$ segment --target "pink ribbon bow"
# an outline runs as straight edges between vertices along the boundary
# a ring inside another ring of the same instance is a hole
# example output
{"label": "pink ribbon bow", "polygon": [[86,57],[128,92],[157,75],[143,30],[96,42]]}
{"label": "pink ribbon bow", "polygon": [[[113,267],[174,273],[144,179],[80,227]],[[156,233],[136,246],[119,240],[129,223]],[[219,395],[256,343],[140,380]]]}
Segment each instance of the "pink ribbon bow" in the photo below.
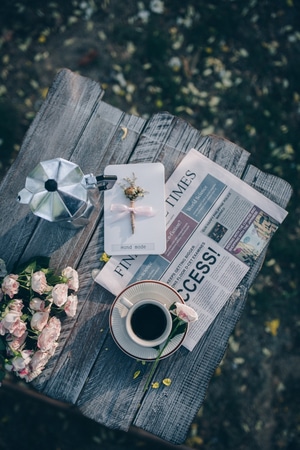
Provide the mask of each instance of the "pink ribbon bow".
{"label": "pink ribbon bow", "polygon": [[132,212],[136,215],[144,216],[149,217],[153,216],[155,214],[152,207],[150,206],[138,206],[130,207],[124,204],[112,204],[110,209],[111,211],[119,213],[117,217],[119,219],[125,215]]}

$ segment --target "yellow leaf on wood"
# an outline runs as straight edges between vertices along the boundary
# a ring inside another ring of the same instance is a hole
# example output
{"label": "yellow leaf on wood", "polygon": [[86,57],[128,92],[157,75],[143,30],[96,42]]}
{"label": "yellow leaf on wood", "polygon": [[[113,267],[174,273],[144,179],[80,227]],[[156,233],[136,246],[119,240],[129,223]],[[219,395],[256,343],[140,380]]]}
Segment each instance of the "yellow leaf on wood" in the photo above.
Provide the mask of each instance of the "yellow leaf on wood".
{"label": "yellow leaf on wood", "polygon": [[163,379],[162,383],[166,386],[170,386],[172,382],[173,381],[169,378],[164,378],[166,379]]}

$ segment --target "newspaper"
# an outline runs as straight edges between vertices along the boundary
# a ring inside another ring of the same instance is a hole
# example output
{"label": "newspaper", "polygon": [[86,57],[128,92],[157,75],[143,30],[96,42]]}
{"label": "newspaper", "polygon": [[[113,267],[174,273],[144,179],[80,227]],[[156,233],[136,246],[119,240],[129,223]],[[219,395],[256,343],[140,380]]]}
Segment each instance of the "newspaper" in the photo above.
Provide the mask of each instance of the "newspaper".
{"label": "newspaper", "polygon": [[192,350],[256,260],[286,216],[287,212],[234,175],[192,148],[178,166],[165,185],[166,227],[167,249],[163,255],[133,255],[112,257],[94,280],[117,296],[128,284],[145,279],[160,280],[175,288],[181,295],[184,301],[198,312],[199,320],[190,326],[184,345],[187,349]]}

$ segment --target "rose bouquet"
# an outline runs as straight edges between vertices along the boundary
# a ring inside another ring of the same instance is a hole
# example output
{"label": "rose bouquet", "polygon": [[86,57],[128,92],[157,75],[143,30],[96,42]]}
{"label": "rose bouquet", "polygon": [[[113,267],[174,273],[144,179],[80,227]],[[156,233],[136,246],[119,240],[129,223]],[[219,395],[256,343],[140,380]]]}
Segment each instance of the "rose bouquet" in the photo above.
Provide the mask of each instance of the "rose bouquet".
{"label": "rose bouquet", "polygon": [[75,317],[78,301],[76,293],[79,287],[78,274],[72,267],[66,267],[59,275],[55,275],[54,270],[48,267],[49,258],[38,258],[23,266],[15,273],[7,273],[4,261],[0,259],[0,383],[5,376],[6,372],[12,372],[27,382],[31,381],[39,375],[53,355],[58,344],[61,328],[61,322],[59,317],[63,314],[70,317]]}

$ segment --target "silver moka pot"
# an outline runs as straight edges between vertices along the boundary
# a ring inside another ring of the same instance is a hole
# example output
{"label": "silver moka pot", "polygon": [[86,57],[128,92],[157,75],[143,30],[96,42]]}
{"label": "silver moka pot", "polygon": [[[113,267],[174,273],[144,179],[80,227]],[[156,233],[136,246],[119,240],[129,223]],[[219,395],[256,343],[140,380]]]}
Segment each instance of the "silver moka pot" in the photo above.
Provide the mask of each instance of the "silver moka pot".
{"label": "silver moka pot", "polygon": [[62,225],[71,228],[79,228],[87,224],[92,211],[99,197],[99,191],[111,189],[115,183],[117,179],[116,175],[96,176],[92,174],[84,175],[79,166],[71,162],[61,158],[57,158],[51,160],[43,161],[38,164],[26,178],[25,187],[18,194],[17,200],[21,203],[29,204],[31,211],[36,215],[51,222],[58,222]]}

